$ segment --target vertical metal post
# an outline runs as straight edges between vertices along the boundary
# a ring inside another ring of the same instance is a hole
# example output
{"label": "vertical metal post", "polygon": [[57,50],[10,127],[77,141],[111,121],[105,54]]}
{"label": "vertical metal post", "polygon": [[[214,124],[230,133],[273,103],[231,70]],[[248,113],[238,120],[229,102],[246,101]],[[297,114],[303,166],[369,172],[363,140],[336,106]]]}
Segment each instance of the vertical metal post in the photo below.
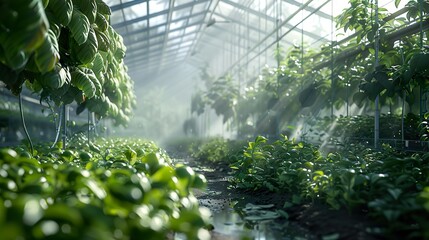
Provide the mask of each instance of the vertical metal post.
{"label": "vertical metal post", "polygon": [[67,109],[68,111],[68,109],[65,103],[62,108],[63,113],[62,115],[63,119],[62,124],[63,132],[62,139],[63,143],[63,147],[64,151],[66,149],[67,141],[67,124],[69,115]]}
{"label": "vertical metal post", "polygon": [[[376,29],[375,38],[375,68],[376,70],[379,65],[379,17],[378,0],[375,0],[375,25]],[[374,119],[375,117],[374,124],[374,148],[377,149],[379,148],[379,130],[380,132],[379,125],[380,116],[379,101],[379,96],[378,94],[375,100],[375,114]]]}
{"label": "vertical metal post", "polygon": [[333,11],[334,5],[333,0],[331,0],[331,47],[330,51],[331,63],[330,69],[331,67],[331,77],[330,75],[331,81],[331,116],[332,120],[334,116],[334,110],[335,88],[334,69],[334,36],[333,38],[334,32],[334,22]]}
{"label": "vertical metal post", "polygon": [[[420,121],[422,121],[424,120],[424,116],[427,111],[427,103],[426,105],[427,99],[427,91],[420,86]],[[423,2],[422,0],[418,0],[419,6],[419,25],[420,29],[419,38],[419,46],[421,51],[423,48],[423,41],[424,37],[423,32],[423,5],[422,7]]]}
{"label": "vertical metal post", "polygon": [[88,113],[87,116],[88,114],[87,118],[88,116],[87,122],[88,126],[87,124],[87,142],[89,146],[90,139],[91,123],[91,114],[89,110],[86,112]]}

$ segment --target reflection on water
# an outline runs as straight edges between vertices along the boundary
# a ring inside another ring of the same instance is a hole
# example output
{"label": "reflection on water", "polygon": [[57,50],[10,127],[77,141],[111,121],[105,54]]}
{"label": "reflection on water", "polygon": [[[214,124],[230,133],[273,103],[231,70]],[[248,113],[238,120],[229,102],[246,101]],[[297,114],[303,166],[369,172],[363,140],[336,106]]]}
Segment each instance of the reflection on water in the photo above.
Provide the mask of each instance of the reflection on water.
{"label": "reflection on water", "polygon": [[[202,167],[193,167],[196,171],[208,176],[208,186],[206,191],[194,191],[195,196],[199,199],[200,206],[209,208],[212,214],[212,224],[214,228],[211,232],[212,240],[248,240],[252,239],[257,240],[294,240],[317,239],[315,236],[311,235],[307,229],[304,229],[295,223],[281,218],[288,213],[283,214],[274,208],[273,204],[261,205],[256,205],[248,203],[243,200],[237,200],[233,192],[228,195],[224,191],[228,185],[228,176],[222,176],[222,174],[217,174],[214,169]],[[187,238],[176,234],[174,240],[183,240]]]}
{"label": "reflection on water", "polygon": [[235,201],[233,204],[230,200],[224,199],[200,199],[200,205],[210,208],[212,212],[212,223],[214,227],[213,233],[216,235],[216,239],[227,239],[242,240],[246,239],[265,240],[289,239],[294,240],[311,239],[314,237],[299,231],[287,221],[281,223],[273,220],[255,221],[253,222],[243,221],[243,219],[232,206],[235,205]]}

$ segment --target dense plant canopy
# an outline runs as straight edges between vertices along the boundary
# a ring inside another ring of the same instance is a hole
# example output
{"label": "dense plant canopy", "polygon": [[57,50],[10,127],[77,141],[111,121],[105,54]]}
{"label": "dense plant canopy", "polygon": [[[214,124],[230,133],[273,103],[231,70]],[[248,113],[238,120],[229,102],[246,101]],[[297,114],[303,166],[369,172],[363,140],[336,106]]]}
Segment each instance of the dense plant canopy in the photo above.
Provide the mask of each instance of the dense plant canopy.
{"label": "dense plant canopy", "polygon": [[41,100],[50,100],[59,105],[75,102],[80,105],[80,111],[86,108],[100,117],[109,117],[115,120],[115,123],[124,125],[128,122],[131,111],[136,102],[135,96],[133,92],[133,82],[127,74],[127,68],[123,62],[126,49],[121,36],[110,26],[109,21],[111,10],[102,0],[53,0],[49,1],[35,0],[7,0],[1,2],[1,7],[4,13],[0,19],[0,80],[15,94],[19,94],[24,84],[34,92],[40,95]]}
{"label": "dense plant canopy", "polygon": [[0,229],[4,239],[139,239],[164,239],[174,233],[183,233],[188,239],[207,238],[208,233],[203,229],[208,223],[208,210],[199,208],[198,202],[192,193],[192,188],[204,189],[206,182],[204,176],[197,174],[189,167],[182,165],[174,166],[170,158],[152,142],[139,140],[119,139],[102,139],[90,144],[83,136],[77,136],[67,150],[40,146],[33,158],[25,148],[0,149]]}

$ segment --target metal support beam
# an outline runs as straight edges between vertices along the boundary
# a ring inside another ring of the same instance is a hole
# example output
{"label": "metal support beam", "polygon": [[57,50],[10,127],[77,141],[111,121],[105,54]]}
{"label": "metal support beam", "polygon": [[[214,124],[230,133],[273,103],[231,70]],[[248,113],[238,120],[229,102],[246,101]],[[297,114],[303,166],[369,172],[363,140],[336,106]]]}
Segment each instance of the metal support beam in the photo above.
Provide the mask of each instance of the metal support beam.
{"label": "metal support beam", "polygon": [[[151,31],[152,30],[154,30],[158,28],[166,25],[166,23],[162,23],[164,24],[160,24],[152,26],[148,28],[139,29],[134,31],[130,31],[129,34],[129,35],[133,35]],[[201,12],[190,15],[176,19],[171,21],[171,23],[173,23],[199,16],[205,14],[206,11],[201,11]],[[196,24],[204,22],[202,21],[197,21],[199,22],[188,25],[184,26],[184,28],[188,27],[189,26],[198,25]],[[183,29],[183,27],[179,28],[182,29]]]}
{"label": "metal support beam", "polygon": [[110,7],[110,8],[112,12],[116,11],[133,6],[141,3],[147,2],[150,0],[136,0],[128,2],[124,3],[121,3]]}
{"label": "metal support beam", "polygon": [[[146,49],[144,48],[157,46],[163,44],[163,42],[159,42],[154,44],[148,45],[150,44],[143,45],[138,47],[138,49],[131,51],[126,55],[127,59],[132,56],[137,55],[139,56],[144,55],[149,52],[151,52],[149,48],[149,50]],[[195,29],[194,31],[187,33],[186,34],[177,36],[169,39],[170,41],[173,40],[183,38],[190,35],[198,33],[197,32]],[[144,51],[146,50],[146,52]]]}
{"label": "metal support beam", "polygon": [[[131,42],[126,43],[127,48],[132,48],[132,45],[144,41],[150,40],[150,39],[162,36],[168,37],[168,35],[166,32],[162,32],[151,36],[148,38],[139,39],[134,41],[129,41]],[[189,27],[198,25],[203,24],[202,20],[201,22],[197,22],[192,24],[180,27],[171,31],[170,32],[170,33],[178,31],[183,30]],[[182,34],[181,36],[183,36]]]}
{"label": "metal support beam", "polygon": [[[315,12],[315,14],[321,17],[326,19],[331,20],[331,15],[320,11]],[[296,6],[300,7],[302,4],[302,2],[300,2],[293,0],[282,0],[282,1],[290,4]],[[305,10],[312,12],[316,11],[315,10],[315,8],[310,6],[308,6]]]}
{"label": "metal support beam", "polygon": [[[212,0],[210,2],[203,20],[207,20],[205,19],[208,18],[207,21],[211,19],[218,5],[220,0]],[[202,24],[198,27],[198,31],[199,33],[196,37],[191,45],[190,51],[188,53],[185,59],[185,60],[189,58],[191,55],[191,54],[195,49],[199,41],[198,40],[202,37],[203,33],[203,28],[206,25]]]}
{"label": "metal support beam", "polygon": [[174,11],[189,8],[187,7],[191,7],[197,4],[200,4],[204,2],[208,2],[210,0],[202,0],[195,2],[191,2],[174,7],[155,13],[140,17],[130,20],[122,22],[115,24],[112,25],[113,28],[118,28],[122,27],[139,22],[152,18],[166,14],[169,14],[170,11]]}
{"label": "metal support beam", "polygon": [[[287,24],[293,18],[310,4],[314,0],[309,0],[304,4],[286,19],[282,22],[278,24],[278,26],[265,36],[260,42],[255,45],[241,56],[240,56],[238,60],[234,63],[225,71],[224,75],[226,74],[233,69],[236,65],[240,65],[241,59],[245,59],[248,55],[262,44],[272,36],[277,33],[278,29],[282,27]],[[293,30],[297,31],[297,26],[306,19],[304,19],[290,29],[287,33],[282,35],[280,38],[281,40],[287,34],[291,31]],[[276,43],[276,41],[274,41],[274,42],[270,44],[264,49],[259,53],[259,55],[266,51],[267,49]],[[319,7],[319,9],[330,1],[331,0],[329,0],[325,2]],[[245,64],[248,62],[252,61],[256,56],[247,61]],[[307,17],[307,18],[313,14],[314,13],[310,13]]]}
{"label": "metal support beam", "polygon": [[[233,2],[229,0],[222,0],[222,2],[232,6],[243,10],[249,13],[258,17],[262,17],[266,18],[275,24],[277,20],[277,19],[274,18],[270,16],[267,16],[258,11],[252,9],[240,4]],[[295,11],[292,15],[287,18],[288,19],[284,21],[279,25],[282,27],[286,27],[292,29],[296,29],[294,25],[288,23],[292,17],[296,15]],[[304,29],[304,35],[314,39],[319,39],[322,38],[318,35],[313,33],[314,32],[306,31]],[[304,4],[301,4],[301,6],[299,9],[300,11],[307,8],[308,6],[313,0],[311,0]],[[314,10],[311,14],[312,14],[316,13],[315,12]]]}

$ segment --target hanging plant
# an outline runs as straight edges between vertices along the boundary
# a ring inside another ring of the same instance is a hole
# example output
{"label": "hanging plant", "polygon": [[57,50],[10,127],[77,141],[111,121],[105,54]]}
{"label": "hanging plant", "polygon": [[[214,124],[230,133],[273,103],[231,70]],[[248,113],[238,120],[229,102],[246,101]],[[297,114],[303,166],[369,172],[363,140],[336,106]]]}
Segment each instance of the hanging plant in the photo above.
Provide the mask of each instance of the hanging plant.
{"label": "hanging plant", "polygon": [[35,92],[41,94],[41,99],[54,101],[57,105],[68,104],[75,101],[82,106],[87,106],[86,101],[95,97],[94,101],[104,106],[102,109],[94,108],[97,117],[108,117],[113,118],[116,124],[126,125],[133,108],[136,104],[136,98],[133,91],[133,82],[127,74],[123,60],[126,50],[122,37],[109,25],[110,9],[102,0],[52,0],[48,1],[34,0],[5,0],[1,4],[5,14],[0,17],[0,78],[14,94],[19,94],[23,83],[27,80],[27,86]]}

